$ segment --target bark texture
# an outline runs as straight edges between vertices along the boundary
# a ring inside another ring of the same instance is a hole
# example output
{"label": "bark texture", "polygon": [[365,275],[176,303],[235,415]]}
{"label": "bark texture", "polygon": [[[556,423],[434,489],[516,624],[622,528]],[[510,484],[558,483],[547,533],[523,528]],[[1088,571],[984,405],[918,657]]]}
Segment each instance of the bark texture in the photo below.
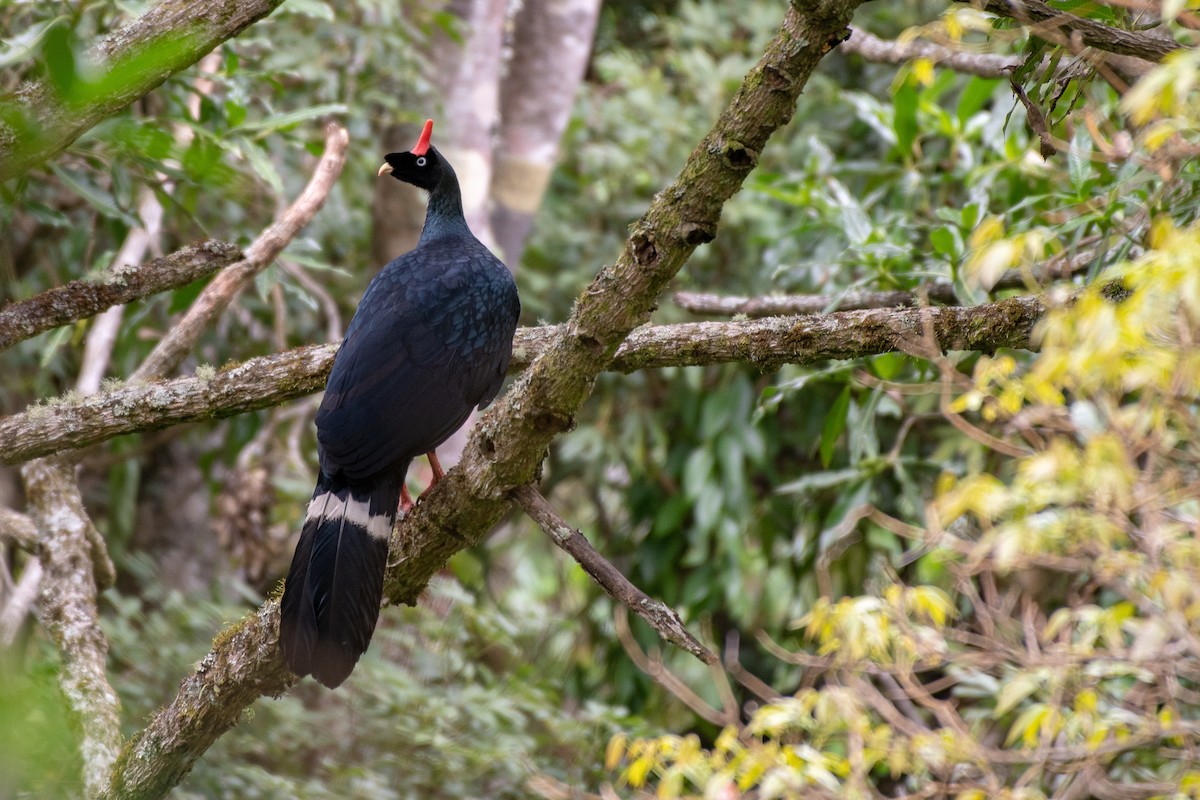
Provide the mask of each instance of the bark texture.
{"label": "bark texture", "polygon": [[[928,330],[943,348],[993,351],[1000,348],[1032,348],[1031,332],[1047,308],[1037,297],[1020,297],[975,307],[879,309],[806,316],[639,327],[630,334],[603,369],[627,373],[642,369],[675,366],[700,366],[741,361],[769,369],[784,364],[809,364],[831,359],[846,359],[905,349],[910,340]],[[86,447],[120,435],[229,416],[276,405],[323,389],[338,343],[299,348],[254,359],[208,374],[141,385],[130,385],[77,401],[34,407],[25,412],[0,419],[0,463],[11,464],[65,450]],[[555,345],[569,328],[561,325],[518,329],[509,372],[520,373]]]}
{"label": "bark texture", "polygon": [[151,295],[187,285],[239,260],[242,256],[241,250],[234,245],[217,241],[206,241],[147,262],[139,266],[117,264],[107,275],[96,281],[74,281],[64,286],[48,290],[26,300],[10,303],[0,309],[0,350],[45,331],[96,314],[109,308]]}
{"label": "bark texture", "polygon": [[[459,466],[423,496],[394,532],[384,594],[393,602],[413,602],[449,555],[482,539],[512,503],[511,492],[535,479],[551,439],[569,426],[597,376],[632,329],[645,322],[661,291],[697,245],[714,237],[723,203],[739,189],[770,135],[792,117],[798,94],[822,57],[846,36],[846,26],[859,0],[822,0],[789,7],[781,29],[717,123],[689,158],[677,181],[658,195],[614,266],[605,269],[579,299],[570,321],[500,403],[479,422]],[[183,681],[179,695],[125,748],[115,770],[110,796],[159,797],[184,775],[208,745],[237,721],[244,709],[260,695],[284,692],[294,680],[280,666],[276,638],[278,604],[271,600],[257,614],[220,637],[198,670]]]}
{"label": "bark texture", "polygon": [[95,91],[81,99],[63,98],[45,81],[25,85],[12,96],[0,99],[0,182],[19,175],[68,146],[84,132],[132,103],[274,10],[284,0],[163,0],[137,19],[102,40],[89,54],[100,69]]}

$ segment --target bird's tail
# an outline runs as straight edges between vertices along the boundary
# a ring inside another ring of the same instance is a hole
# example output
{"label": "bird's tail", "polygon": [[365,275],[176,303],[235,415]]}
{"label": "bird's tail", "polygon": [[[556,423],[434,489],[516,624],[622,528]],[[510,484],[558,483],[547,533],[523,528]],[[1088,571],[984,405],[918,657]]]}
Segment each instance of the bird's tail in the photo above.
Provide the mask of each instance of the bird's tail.
{"label": "bird's tail", "polygon": [[311,673],[321,684],[334,689],[347,678],[370,641],[378,618],[390,533],[395,520],[403,480],[385,479],[368,488],[352,487],[330,479],[322,472],[313,496],[285,584],[281,602],[280,643],[286,666],[301,677]]}

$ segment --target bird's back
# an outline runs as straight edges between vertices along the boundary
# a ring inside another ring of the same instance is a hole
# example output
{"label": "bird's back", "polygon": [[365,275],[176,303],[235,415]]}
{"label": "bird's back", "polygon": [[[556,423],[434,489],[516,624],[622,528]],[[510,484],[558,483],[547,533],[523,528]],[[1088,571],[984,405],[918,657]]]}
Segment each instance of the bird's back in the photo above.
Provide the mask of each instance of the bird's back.
{"label": "bird's back", "polygon": [[511,273],[470,234],[429,240],[388,264],[370,283],[337,354],[317,420],[322,470],[331,476],[341,474],[352,480],[363,480],[395,468],[402,470],[412,458],[434,449],[462,425],[474,407],[488,404],[498,393],[511,356],[512,342],[520,307]]}

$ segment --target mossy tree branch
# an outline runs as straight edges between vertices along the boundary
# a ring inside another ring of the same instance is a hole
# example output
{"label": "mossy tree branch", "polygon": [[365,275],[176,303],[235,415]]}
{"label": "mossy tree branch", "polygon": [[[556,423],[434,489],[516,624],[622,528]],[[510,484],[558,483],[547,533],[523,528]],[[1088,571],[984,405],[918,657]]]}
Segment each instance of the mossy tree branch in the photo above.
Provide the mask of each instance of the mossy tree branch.
{"label": "mossy tree branch", "polygon": [[[860,0],[817,0],[789,6],[783,25],[712,130],[694,150],[675,183],[658,194],[646,215],[633,226],[633,233],[614,266],[605,268],[579,298],[569,321],[499,403],[482,418],[463,453],[463,460],[402,519],[393,534],[385,594],[391,602],[413,602],[450,555],[482,539],[512,503],[511,492],[534,481],[552,438],[568,428],[596,378],[631,331],[647,320],[657,298],[697,245],[713,238],[723,205],[741,186],[771,134],[792,117],[799,93],[822,57],[847,36],[847,25]],[[198,670],[183,681],[178,696],[127,744],[114,770],[109,796],[127,798],[160,797],[182,777],[206,748],[239,719],[244,709],[260,695],[284,692],[295,680],[281,667],[277,645],[277,601],[270,601],[255,615],[220,637]]]}
{"label": "mossy tree branch", "polygon": [[66,96],[48,80],[28,84],[9,97],[0,98],[0,181],[21,175],[40,162],[60,152],[93,126],[118,112],[274,10],[284,0],[162,0],[137,19],[101,40],[88,54],[96,69],[79,91]]}

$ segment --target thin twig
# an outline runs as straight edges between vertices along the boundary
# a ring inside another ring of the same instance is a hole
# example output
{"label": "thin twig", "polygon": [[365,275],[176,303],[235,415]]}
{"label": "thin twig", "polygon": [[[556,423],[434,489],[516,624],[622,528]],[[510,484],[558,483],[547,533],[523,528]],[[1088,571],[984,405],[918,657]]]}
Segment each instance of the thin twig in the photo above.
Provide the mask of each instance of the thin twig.
{"label": "thin twig", "polygon": [[557,513],[545,498],[531,484],[516,489],[513,494],[525,511],[558,546],[574,558],[584,570],[608,595],[640,616],[665,640],[692,654],[706,664],[719,665],[718,658],[687,631],[677,613],[660,601],[652,599],[634,585],[614,566],[593,548],[581,532],[570,527]]}
{"label": "thin twig", "polygon": [[628,610],[624,605],[618,605],[614,610],[614,627],[618,640],[629,657],[639,669],[694,711],[697,715],[715,725],[722,726],[727,722],[725,714],[708,703],[679,678],[667,669],[658,655],[651,657],[641,650],[629,627]]}

